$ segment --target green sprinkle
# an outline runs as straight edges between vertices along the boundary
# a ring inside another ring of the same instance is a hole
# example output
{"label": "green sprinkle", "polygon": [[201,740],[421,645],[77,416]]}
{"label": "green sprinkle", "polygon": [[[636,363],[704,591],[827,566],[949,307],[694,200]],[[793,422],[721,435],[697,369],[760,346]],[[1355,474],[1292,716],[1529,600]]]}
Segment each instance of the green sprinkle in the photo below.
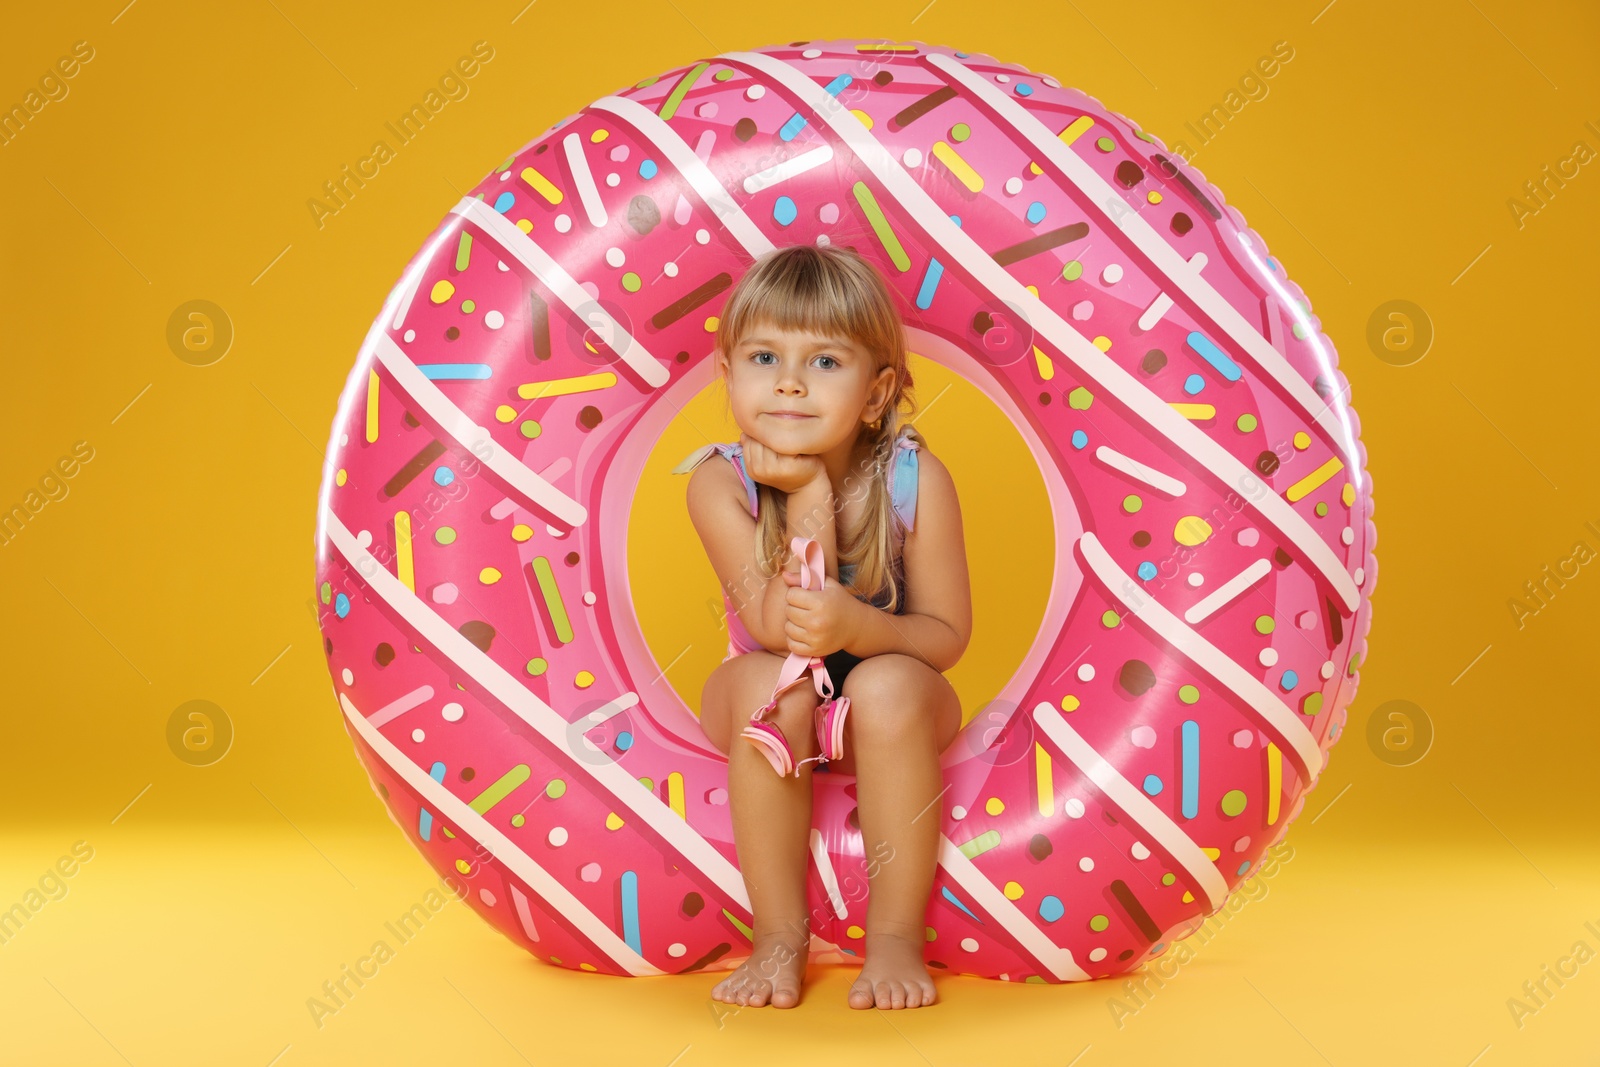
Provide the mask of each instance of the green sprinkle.
{"label": "green sprinkle", "polygon": [[1115,146],[1114,142],[1110,137],[1102,136],[1096,140],[1096,145],[1102,152],[1111,152]]}
{"label": "green sprinkle", "polygon": [[1258,427],[1258,421],[1255,415],[1246,413],[1239,416],[1236,423],[1238,429],[1243,432],[1252,432]]}
{"label": "green sprinkle", "polygon": [[563,796],[566,790],[566,784],[563,779],[556,778],[547,783],[545,790],[547,796],[552,799],[556,799]]}
{"label": "green sprinkle", "polygon": [[623,274],[621,282],[623,288],[630,293],[639,291],[642,286],[642,282],[640,276],[634,272],[630,271]]}
{"label": "green sprinkle", "polygon": [[1179,688],[1178,694],[1180,701],[1185,704],[1190,705],[1197,703],[1199,696],[1199,692],[1196,686],[1189,684],[1185,684]]}
{"label": "green sprinkle", "polygon": [[438,544],[445,545],[453,544],[456,539],[456,532],[452,527],[445,526],[436,531],[435,535],[435,539]]}
{"label": "green sprinkle", "polygon": [[1075,280],[1082,276],[1083,272],[1083,265],[1078,261],[1074,259],[1066,263],[1062,269],[1062,277],[1066,280],[1070,281]]}
{"label": "green sprinkle", "polygon": [[522,422],[519,427],[521,434],[527,439],[532,439],[536,438],[540,435],[542,428],[538,422],[530,419]]}
{"label": "green sprinkle", "polygon": [[968,139],[971,134],[971,130],[968,124],[964,123],[957,123],[951,128],[950,133],[951,139],[958,143],[962,142]]}

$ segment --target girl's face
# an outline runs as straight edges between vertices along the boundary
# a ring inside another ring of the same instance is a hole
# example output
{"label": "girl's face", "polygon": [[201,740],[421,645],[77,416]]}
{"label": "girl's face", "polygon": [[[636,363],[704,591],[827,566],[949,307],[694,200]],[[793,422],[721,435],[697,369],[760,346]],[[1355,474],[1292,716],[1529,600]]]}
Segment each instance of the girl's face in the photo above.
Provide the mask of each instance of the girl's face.
{"label": "girl's face", "polygon": [[782,330],[768,323],[759,323],[732,350],[721,355],[734,418],[742,431],[774,450],[786,454],[830,454],[853,446],[864,423],[876,421],[886,404],[894,372],[890,366],[876,371],[871,354],[844,338],[831,338],[804,331]]}

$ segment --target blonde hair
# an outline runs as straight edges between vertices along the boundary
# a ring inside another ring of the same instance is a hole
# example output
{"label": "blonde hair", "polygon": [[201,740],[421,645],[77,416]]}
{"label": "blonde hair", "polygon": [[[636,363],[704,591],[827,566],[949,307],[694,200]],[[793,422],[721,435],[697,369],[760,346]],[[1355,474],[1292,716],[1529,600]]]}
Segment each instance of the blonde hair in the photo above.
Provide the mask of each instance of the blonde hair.
{"label": "blonde hair", "polygon": [[[888,464],[893,461],[898,433],[915,407],[902,320],[892,292],[877,269],[854,250],[840,246],[795,245],[772,250],[758,259],[734,286],[725,303],[716,334],[717,350],[728,355],[760,325],[847,339],[862,348],[873,358],[872,378],[888,366],[895,369],[890,395],[879,420],[859,431],[870,439],[872,459],[865,470],[852,470],[842,492],[852,497],[864,491],[863,521],[857,530],[836,530],[839,567],[855,565],[849,588],[892,614],[899,609],[900,596],[897,579],[901,562],[894,551],[898,520],[887,486]],[[758,482],[757,554],[769,581],[787,561],[787,495]],[[913,428],[910,432],[922,443],[922,435]],[[723,375],[720,358],[716,363],[719,378]]]}

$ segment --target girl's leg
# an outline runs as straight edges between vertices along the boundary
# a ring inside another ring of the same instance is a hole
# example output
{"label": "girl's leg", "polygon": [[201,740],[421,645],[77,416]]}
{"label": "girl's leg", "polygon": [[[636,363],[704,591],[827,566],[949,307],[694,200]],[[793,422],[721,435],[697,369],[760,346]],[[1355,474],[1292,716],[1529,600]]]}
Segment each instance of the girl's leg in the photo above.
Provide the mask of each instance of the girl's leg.
{"label": "girl's leg", "polygon": [[[800,776],[779,777],[758,749],[738,736],[756,708],[770,698],[785,658],[758,650],[723,665],[731,670],[724,686],[708,684],[702,713],[708,723],[714,716],[727,724],[726,749],[729,759],[729,799],[738,858],[752,906],[753,949],[749,959],[713,989],[713,999],[745,1006],[794,1007],[798,1002],[809,952],[810,938],[805,884],[812,810],[812,763],[801,768]],[[769,720],[785,733],[797,761],[817,754],[812,719],[819,698],[808,681],[784,693]],[[713,710],[709,701],[727,699],[728,703]]]}
{"label": "girl's leg", "polygon": [[924,964],[925,920],[934,878],[942,817],[939,800],[943,790],[940,756],[960,729],[960,701],[947,679],[919,659],[897,654],[870,657],[851,672],[844,687],[850,698],[859,819],[870,882],[866,927],[866,964],[847,996],[851,1008],[903,1008],[933,1004],[936,990]]}

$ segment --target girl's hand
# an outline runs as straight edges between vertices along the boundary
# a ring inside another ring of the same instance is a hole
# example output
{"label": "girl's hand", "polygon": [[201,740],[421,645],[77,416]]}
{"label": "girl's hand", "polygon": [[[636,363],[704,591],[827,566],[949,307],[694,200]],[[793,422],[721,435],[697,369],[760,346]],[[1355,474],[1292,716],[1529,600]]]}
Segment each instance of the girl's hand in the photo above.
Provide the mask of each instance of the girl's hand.
{"label": "girl's hand", "polygon": [[823,589],[802,589],[800,573],[786,569],[782,574],[788,586],[786,612],[785,634],[791,654],[817,657],[826,656],[853,643],[858,635],[861,619],[861,609],[867,606],[833,578],[825,576]]}
{"label": "girl's hand", "polygon": [[741,433],[740,438],[746,470],[751,478],[787,494],[795,493],[817,478],[826,478],[826,470],[820,456],[812,454],[791,455],[777,452],[746,434]]}

